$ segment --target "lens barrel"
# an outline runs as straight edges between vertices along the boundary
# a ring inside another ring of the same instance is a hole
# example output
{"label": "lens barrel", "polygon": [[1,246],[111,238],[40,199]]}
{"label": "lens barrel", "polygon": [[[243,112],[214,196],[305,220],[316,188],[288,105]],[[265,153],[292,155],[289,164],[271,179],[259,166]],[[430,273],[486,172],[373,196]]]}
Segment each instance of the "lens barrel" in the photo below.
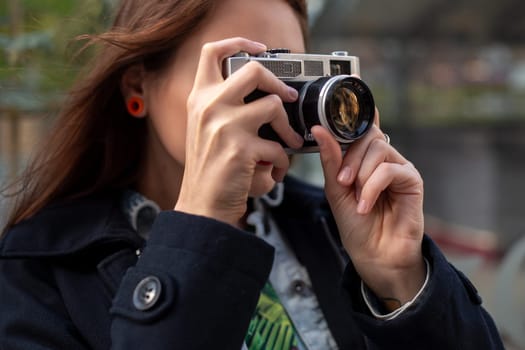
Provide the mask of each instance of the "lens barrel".
{"label": "lens barrel", "polygon": [[355,77],[347,75],[337,75],[329,77],[325,77],[309,82],[302,87],[300,95],[298,112],[300,121],[304,130],[309,130],[316,125],[321,125],[328,129],[339,143],[350,143],[364,135],[373,124],[375,112],[375,105],[372,93],[366,84],[361,80]]}

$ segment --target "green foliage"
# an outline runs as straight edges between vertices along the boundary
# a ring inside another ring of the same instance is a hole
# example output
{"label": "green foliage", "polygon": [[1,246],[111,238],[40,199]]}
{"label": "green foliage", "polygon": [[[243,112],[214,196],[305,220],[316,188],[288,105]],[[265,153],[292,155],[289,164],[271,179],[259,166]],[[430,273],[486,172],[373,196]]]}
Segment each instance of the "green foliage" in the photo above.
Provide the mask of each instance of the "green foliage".
{"label": "green foliage", "polygon": [[7,0],[0,3],[0,90],[0,107],[27,109],[33,105],[19,102],[35,96],[44,106],[58,103],[60,94],[70,86],[78,71],[88,57],[72,60],[81,44],[74,39],[77,35],[88,33],[98,33],[106,27],[109,16],[107,1],[97,0],[70,1],[66,0]]}

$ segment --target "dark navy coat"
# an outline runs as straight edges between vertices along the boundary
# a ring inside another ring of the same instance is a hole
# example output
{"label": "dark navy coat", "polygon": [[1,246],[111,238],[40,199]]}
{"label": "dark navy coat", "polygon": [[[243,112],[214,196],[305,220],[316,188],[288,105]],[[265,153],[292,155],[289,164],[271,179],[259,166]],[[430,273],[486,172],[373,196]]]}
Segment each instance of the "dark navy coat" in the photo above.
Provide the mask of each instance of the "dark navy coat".
{"label": "dark navy coat", "polygon": [[[156,220],[147,244],[133,231],[120,209],[118,192],[53,205],[11,229],[0,241],[0,350],[63,349],[240,349],[259,295],[272,267],[273,248],[254,236],[221,222],[178,212],[162,212]],[[272,209],[274,217],[295,251],[299,260],[307,268],[324,314],[340,349],[503,349],[494,322],[481,306],[481,300],[472,284],[448,263],[430,239],[424,238],[423,251],[431,267],[431,276],[426,289],[416,303],[394,320],[382,321],[372,317],[362,299],[359,278],[342,251],[331,215],[321,190],[287,178],[282,206]]]}

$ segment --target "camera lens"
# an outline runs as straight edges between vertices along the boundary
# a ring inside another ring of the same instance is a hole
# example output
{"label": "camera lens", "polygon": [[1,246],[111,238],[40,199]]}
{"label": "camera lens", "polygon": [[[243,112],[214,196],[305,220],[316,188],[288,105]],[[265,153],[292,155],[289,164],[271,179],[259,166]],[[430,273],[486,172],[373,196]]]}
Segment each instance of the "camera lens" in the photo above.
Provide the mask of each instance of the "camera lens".
{"label": "camera lens", "polygon": [[354,133],[356,130],[359,117],[359,106],[357,97],[353,91],[344,86],[337,86],[334,91],[332,98],[328,101],[329,105],[329,110],[330,120],[332,120],[335,127],[342,133]]}
{"label": "camera lens", "polygon": [[375,113],[375,105],[371,91],[362,80],[348,75],[336,75],[338,76],[320,78],[305,85],[302,90],[299,108],[303,127],[308,131],[315,125],[321,125],[329,130],[339,143],[350,143],[364,135],[372,125]]}

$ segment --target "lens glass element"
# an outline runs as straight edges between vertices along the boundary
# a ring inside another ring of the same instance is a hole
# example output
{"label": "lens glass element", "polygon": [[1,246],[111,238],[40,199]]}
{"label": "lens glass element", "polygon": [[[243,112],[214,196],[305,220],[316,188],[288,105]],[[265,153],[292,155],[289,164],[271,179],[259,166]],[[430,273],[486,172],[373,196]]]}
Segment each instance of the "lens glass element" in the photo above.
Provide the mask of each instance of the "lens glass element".
{"label": "lens glass element", "polygon": [[329,108],[334,127],[336,127],[339,133],[344,135],[348,133],[353,134],[355,133],[358,126],[360,109],[357,96],[353,91],[343,84],[340,83],[334,88],[332,97],[329,103]]}

